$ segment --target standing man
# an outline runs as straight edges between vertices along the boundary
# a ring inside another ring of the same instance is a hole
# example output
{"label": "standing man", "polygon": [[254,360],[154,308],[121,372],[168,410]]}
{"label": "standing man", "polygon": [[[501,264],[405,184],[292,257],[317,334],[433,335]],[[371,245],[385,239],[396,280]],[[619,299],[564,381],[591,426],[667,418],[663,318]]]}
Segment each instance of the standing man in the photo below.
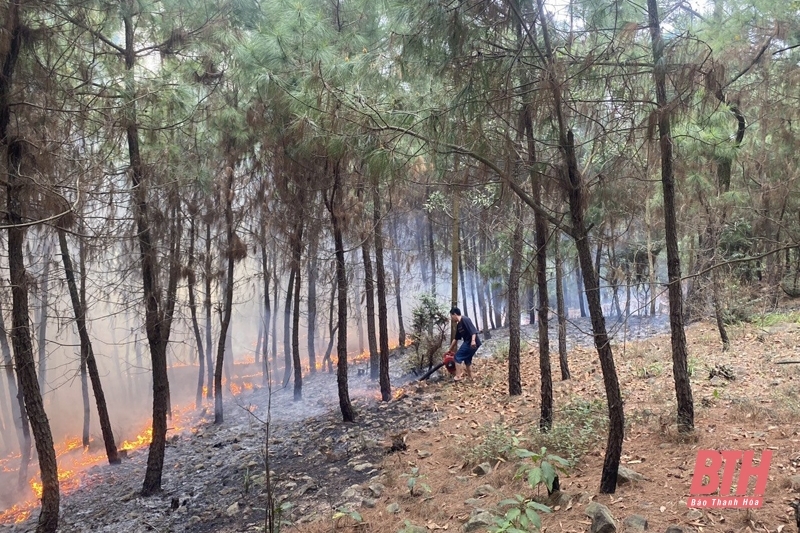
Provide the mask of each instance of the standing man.
{"label": "standing man", "polygon": [[454,351],[459,339],[463,341],[459,349],[455,354],[456,370],[454,381],[460,381],[464,379],[464,373],[467,378],[472,379],[471,365],[474,354],[481,345],[477,329],[469,317],[462,315],[459,307],[453,307],[450,311],[451,320],[456,323],[456,334],[449,347],[449,351]]}

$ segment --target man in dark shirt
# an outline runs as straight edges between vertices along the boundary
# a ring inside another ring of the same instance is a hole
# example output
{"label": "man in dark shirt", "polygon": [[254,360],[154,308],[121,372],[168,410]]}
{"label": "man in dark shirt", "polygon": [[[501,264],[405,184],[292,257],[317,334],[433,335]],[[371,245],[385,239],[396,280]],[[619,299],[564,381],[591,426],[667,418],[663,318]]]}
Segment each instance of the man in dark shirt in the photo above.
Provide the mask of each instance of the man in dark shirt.
{"label": "man in dark shirt", "polygon": [[453,307],[450,311],[451,320],[456,323],[456,332],[455,337],[451,343],[449,351],[454,351],[459,339],[463,341],[459,349],[455,354],[456,370],[455,381],[460,381],[465,377],[472,379],[471,365],[474,354],[481,345],[477,329],[469,317],[462,315],[459,308]]}

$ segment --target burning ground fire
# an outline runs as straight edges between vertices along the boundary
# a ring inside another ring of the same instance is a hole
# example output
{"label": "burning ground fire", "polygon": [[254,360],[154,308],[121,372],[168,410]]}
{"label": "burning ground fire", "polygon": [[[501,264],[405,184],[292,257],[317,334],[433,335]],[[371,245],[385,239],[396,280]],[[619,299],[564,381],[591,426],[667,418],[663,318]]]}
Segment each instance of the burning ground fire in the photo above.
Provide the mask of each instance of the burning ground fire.
{"label": "burning ground fire", "polygon": [[[71,437],[55,445],[58,465],[59,489],[62,495],[73,492],[82,486],[82,473],[91,467],[106,462],[107,458],[104,448],[94,449],[83,449],[81,437]],[[0,512],[0,524],[20,523],[26,521],[40,503],[42,492],[42,485],[38,474],[29,480],[30,492],[26,500]],[[192,404],[173,409],[169,430],[173,433],[180,433],[187,429],[187,419],[195,410],[193,402]],[[152,439],[152,426],[147,426],[132,439],[123,441],[119,451],[136,450],[149,445]],[[16,476],[20,455],[16,454],[0,460],[0,471]],[[233,382],[226,383],[228,390],[235,396],[246,390],[251,390],[255,387],[252,381],[241,381],[237,384]],[[34,458],[28,467],[32,471],[37,470],[38,466]],[[255,378],[257,376],[247,376],[243,379]]]}

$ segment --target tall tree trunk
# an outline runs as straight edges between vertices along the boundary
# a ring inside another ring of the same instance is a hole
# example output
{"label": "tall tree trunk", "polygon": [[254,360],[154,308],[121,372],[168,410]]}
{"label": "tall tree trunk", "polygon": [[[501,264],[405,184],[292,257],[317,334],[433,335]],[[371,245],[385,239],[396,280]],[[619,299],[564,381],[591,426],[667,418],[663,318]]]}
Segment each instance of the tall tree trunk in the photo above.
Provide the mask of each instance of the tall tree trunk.
{"label": "tall tree trunk", "polygon": [[322,364],[323,368],[327,368],[328,373],[333,373],[333,367],[331,357],[333,347],[338,326],[334,321],[334,309],[336,301],[335,299],[337,287],[337,280],[334,279],[334,283],[331,283],[331,292],[329,300],[328,321],[328,335],[329,341],[323,359]]}
{"label": "tall tree trunk", "polygon": [[659,111],[658,115],[662,170],[662,186],[663,190],[668,276],[668,292],[670,304],[670,319],[673,365],[673,370],[678,408],[677,419],[679,433],[688,433],[694,430],[694,412],[691,385],[689,378],[687,350],[683,319],[680,259],[678,246],[675,195],[675,182],[672,161],[672,144],[670,119],[666,88],[666,64],[663,56],[664,46],[660,25],[657,0],[647,0],[648,11],[654,63],[654,78]]}
{"label": "tall tree trunk", "polygon": [[213,275],[212,271],[211,240],[211,222],[206,220],[205,253],[204,275],[205,285],[205,298],[204,302],[205,314],[205,352],[207,373],[206,392],[206,399],[210,401],[213,397],[213,384],[214,374],[211,369],[213,368],[213,358],[212,353],[213,349],[212,336],[212,279]]}
{"label": "tall tree trunk", "polygon": [[511,261],[508,287],[509,317],[509,340],[508,363],[508,389],[511,396],[522,394],[520,371],[520,351],[521,315],[519,299],[519,285],[521,274],[523,239],[523,225],[521,203],[517,198],[514,208],[515,212],[514,225],[514,230],[512,238]]}
{"label": "tall tree trunk", "polygon": [[376,177],[373,186],[373,213],[375,246],[378,307],[379,345],[380,355],[379,381],[382,400],[388,402],[391,398],[391,388],[389,374],[388,314],[388,310],[386,294],[386,274],[384,260],[384,248],[379,184]]}
{"label": "tall tree trunk", "polygon": [[160,290],[157,272],[158,253],[151,234],[148,194],[148,180],[140,152],[136,106],[136,93],[134,71],[136,58],[133,15],[136,11],[133,0],[127,0],[122,12],[125,35],[125,50],[126,90],[128,98],[125,104],[125,116],[128,151],[133,187],[133,208],[139,246],[145,305],[145,324],[150,352],[153,384],[152,434],[142,492],[142,496],[148,496],[160,491],[166,442],[169,389],[166,354],[177,287],[177,280],[179,272],[178,257],[179,244],[177,239],[179,228],[174,226],[171,232],[169,278],[165,303],[160,301]]}
{"label": "tall tree trunk", "polygon": [[309,370],[312,375],[316,372],[316,332],[317,310],[317,274],[318,260],[317,255],[319,232],[312,231],[309,245],[307,269],[308,289],[308,303],[307,348],[309,363]]}
{"label": "tall tree trunk", "polygon": [[43,253],[45,259],[40,290],[40,304],[37,346],[38,352],[38,378],[40,389],[44,394],[46,388],[47,362],[46,358],[47,352],[46,347],[49,298],[49,279],[51,248],[51,243],[49,238],[45,237],[45,243]]}
{"label": "tall tree trunk", "polygon": [[277,254],[273,254],[272,257],[273,293],[273,297],[272,299],[275,304],[275,311],[272,315],[272,344],[271,348],[272,356],[272,368],[277,370],[277,359],[278,355],[277,338],[277,319],[279,312],[278,308],[279,304],[280,278],[278,274],[277,263]]}
{"label": "tall tree trunk", "polygon": [[233,216],[234,178],[233,162],[225,169],[226,177],[226,184],[224,194],[226,199],[224,215],[225,219],[227,267],[226,271],[225,288],[223,307],[223,314],[220,327],[217,355],[215,363],[214,380],[214,389],[215,411],[214,424],[220,424],[224,421],[222,387],[222,375],[225,356],[225,347],[232,314],[234,279],[234,267],[235,263],[234,242],[235,237]]}
{"label": "tall tree trunk", "polygon": [[484,250],[483,242],[484,242],[483,236],[481,236],[478,243],[478,249],[475,253],[473,275],[478,281],[477,294],[481,315],[481,322],[483,326],[482,334],[485,341],[491,338],[489,323],[489,304],[485,296],[485,290],[486,284],[484,279],[480,272],[478,259],[479,255],[483,258]]}
{"label": "tall tree trunk", "polygon": [[91,342],[86,326],[86,308],[80,297],[64,229],[59,227],[58,236],[64,269],[76,323],[80,339],[82,359],[86,361],[91,381],[107,458],[110,464],[117,464],[121,463],[114,438],[109,415],[96,361]]}
{"label": "tall tree trunk", "polygon": [[347,296],[348,292],[345,259],[345,255],[341,220],[344,208],[341,204],[343,191],[341,183],[340,162],[336,162],[333,171],[334,182],[328,206],[330,214],[334,237],[336,264],[336,283],[338,292],[337,347],[338,362],[337,367],[337,377],[338,393],[340,408],[344,422],[354,422],[356,415],[349,397],[347,368]]}
{"label": "tall tree trunk", "polygon": [[571,378],[568,364],[566,340],[566,312],[564,299],[563,282],[563,262],[560,247],[560,243],[561,237],[559,233],[554,236],[554,247],[556,278],[556,292],[557,304],[558,326],[558,340],[559,360],[562,380],[567,380]]}
{"label": "tall tree trunk", "polygon": [[364,286],[366,306],[367,339],[368,343],[370,367],[370,377],[373,381],[379,378],[380,368],[380,357],[378,348],[375,318],[374,274],[370,252],[371,234],[365,234],[362,238],[361,250],[364,269]]}
{"label": "tall tree trunk", "polygon": [[543,0],[536,0],[546,54],[547,67],[546,74],[547,80],[546,84],[551,90],[553,98],[553,110],[556,116],[558,127],[558,146],[565,165],[566,179],[564,185],[567,192],[573,234],[584,278],[596,349],[601,363],[609,413],[609,431],[600,487],[601,493],[611,493],[615,492],[624,435],[624,411],[619,383],[603,314],[599,289],[599,281],[592,263],[591,251],[584,214],[586,202],[585,193],[585,185],[578,166],[573,134],[567,127],[561,85],[555,77],[556,68],[549,36],[548,21],[544,19]]}
{"label": "tall tree trunk", "polygon": [[304,227],[302,216],[298,223],[298,227],[293,244],[292,261],[292,267],[295,273],[294,303],[293,307],[292,326],[292,355],[294,371],[294,400],[298,401],[302,399],[302,369],[299,350],[299,324],[300,306],[301,272],[302,238]]}
{"label": "tall tree trunk", "polygon": [[268,267],[268,260],[266,248],[266,238],[262,235],[261,250],[261,263],[264,285],[263,289],[264,293],[264,315],[262,327],[263,327],[264,335],[262,346],[262,375],[264,383],[269,383],[269,378],[268,347],[270,323],[272,314],[271,309],[270,294],[270,281],[271,273]]}
{"label": "tall tree trunk", "polygon": [[401,283],[401,271],[399,255],[399,244],[397,230],[397,223],[396,216],[391,225],[393,245],[391,251],[392,268],[395,291],[396,308],[398,320],[398,344],[400,348],[404,348],[406,341],[406,335],[403,317]]}
{"label": "tall tree trunk", "polygon": [[25,409],[21,391],[18,385],[14,370],[12,351],[8,343],[8,335],[5,325],[4,311],[0,304],[0,347],[2,348],[3,360],[8,387],[11,407],[11,412],[19,446],[21,459],[18,481],[18,487],[20,491],[28,483],[28,467],[31,455],[31,440],[29,423]]}
{"label": "tall tree trunk", "polygon": [[283,337],[284,363],[284,373],[282,381],[283,387],[286,387],[291,376],[292,366],[291,337],[291,308],[293,300],[293,294],[295,282],[295,270],[290,265],[290,272],[284,308]]}
{"label": "tall tree trunk", "polygon": [[28,282],[23,256],[25,230],[23,226],[24,183],[18,174],[23,155],[23,142],[12,141],[10,131],[12,82],[25,31],[21,11],[23,2],[12,2],[7,6],[3,31],[0,37],[0,63],[2,67],[0,78],[0,141],[6,165],[6,197],[8,228],[8,245],[9,265],[12,299],[12,321],[11,338],[20,390],[33,434],[38,456],[43,490],[41,508],[36,533],[55,532],[58,525],[59,504],[60,498],[56,459],[52,435],[37,379],[29,321]]}
{"label": "tall tree trunk", "polygon": [[429,212],[427,215],[427,228],[428,248],[431,271],[431,293],[435,299],[437,292],[437,275],[436,254],[434,237],[433,222]]}
{"label": "tall tree trunk", "polygon": [[[547,255],[548,227],[547,222],[542,215],[535,211],[534,216],[535,241],[536,249],[536,265],[538,304],[538,325],[539,359],[541,386],[540,391],[541,401],[539,427],[542,432],[548,431],[552,428],[553,414],[553,395],[549,345],[549,302],[547,272]],[[533,130],[532,119],[530,107],[526,106],[524,113],[524,120],[533,198],[537,204],[542,205],[542,177],[536,168],[539,163],[537,159]]]}
{"label": "tall tree trunk", "polygon": [[583,283],[583,278],[581,270],[579,258],[576,255],[575,260],[575,270],[578,305],[579,305],[581,318],[585,318],[587,314],[585,303],[585,297]]}
{"label": "tall tree trunk", "polygon": [[199,409],[202,403],[203,389],[205,381],[205,353],[202,336],[197,315],[197,309],[195,292],[196,274],[194,269],[195,253],[196,228],[195,224],[196,218],[196,199],[193,199],[190,208],[190,236],[188,256],[188,268],[187,283],[189,306],[193,331],[195,336],[196,347],[198,354],[198,363],[199,367],[195,401],[195,408]]}

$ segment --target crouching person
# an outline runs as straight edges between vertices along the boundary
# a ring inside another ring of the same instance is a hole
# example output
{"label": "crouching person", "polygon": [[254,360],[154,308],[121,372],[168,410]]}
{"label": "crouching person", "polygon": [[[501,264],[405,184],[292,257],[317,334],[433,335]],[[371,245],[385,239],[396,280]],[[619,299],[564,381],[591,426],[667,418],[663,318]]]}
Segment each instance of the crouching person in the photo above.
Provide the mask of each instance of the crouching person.
{"label": "crouching person", "polygon": [[470,318],[462,315],[459,307],[453,307],[450,311],[451,320],[456,323],[456,333],[449,348],[450,351],[455,351],[458,339],[463,341],[455,355],[456,369],[455,381],[462,381],[465,377],[472,379],[473,376],[471,368],[474,354],[481,345],[477,329]]}

